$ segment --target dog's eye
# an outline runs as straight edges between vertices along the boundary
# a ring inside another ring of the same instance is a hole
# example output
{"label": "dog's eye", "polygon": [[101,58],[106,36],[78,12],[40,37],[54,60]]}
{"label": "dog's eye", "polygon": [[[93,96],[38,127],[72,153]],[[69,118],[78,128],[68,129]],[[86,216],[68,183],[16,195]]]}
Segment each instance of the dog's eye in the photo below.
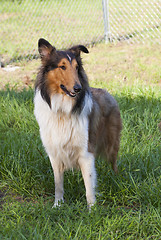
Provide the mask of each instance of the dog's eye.
{"label": "dog's eye", "polygon": [[66,67],[63,65],[59,67],[62,68],[60,69],[66,70]]}

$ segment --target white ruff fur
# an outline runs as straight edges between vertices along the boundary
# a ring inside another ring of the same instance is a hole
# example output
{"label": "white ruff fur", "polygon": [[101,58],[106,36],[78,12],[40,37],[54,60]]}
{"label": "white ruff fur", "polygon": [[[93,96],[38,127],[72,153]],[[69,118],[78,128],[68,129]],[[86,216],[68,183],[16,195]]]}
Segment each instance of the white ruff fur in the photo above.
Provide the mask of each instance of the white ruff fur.
{"label": "white ruff fur", "polygon": [[86,194],[87,200],[89,207],[93,205],[95,201],[95,196],[94,192],[96,177],[94,162],[94,158],[93,154],[88,152],[88,116],[91,111],[93,102],[92,101],[91,96],[87,95],[85,97],[85,105],[80,115],[76,114],[71,114],[73,106],[73,100],[68,96],[57,94],[53,95],[51,99],[51,109],[41,96],[40,91],[36,91],[34,102],[35,106],[34,113],[40,128],[40,135],[44,146],[49,156],[54,173],[55,181],[55,206],[58,205],[60,200],[63,200],[63,174],[64,170],[69,169],[76,168],[80,167],[82,172],[86,189]]}

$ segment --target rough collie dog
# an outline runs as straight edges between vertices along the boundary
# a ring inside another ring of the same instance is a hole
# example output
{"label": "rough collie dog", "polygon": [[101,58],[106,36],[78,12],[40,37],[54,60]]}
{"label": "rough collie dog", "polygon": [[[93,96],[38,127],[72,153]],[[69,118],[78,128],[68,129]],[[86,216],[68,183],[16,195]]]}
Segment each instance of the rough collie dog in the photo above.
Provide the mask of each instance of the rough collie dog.
{"label": "rough collie dog", "polygon": [[116,101],[106,90],[93,88],[89,87],[88,80],[81,61],[80,52],[88,53],[87,47],[81,45],[75,46],[66,51],[59,51],[47,41],[44,39],[39,39],[38,48],[41,58],[42,65],[39,71],[35,87],[34,108],[34,113],[40,128],[40,135],[46,151],[50,159],[54,174],[55,186],[55,206],[59,205],[60,201],[63,201],[63,174],[66,169],[80,168],[83,176],[86,192],[87,203],[90,208],[95,202],[96,171],[95,170],[95,158],[99,155],[101,155],[110,161],[115,172],[117,172],[117,154],[119,149],[121,125],[120,112]]}

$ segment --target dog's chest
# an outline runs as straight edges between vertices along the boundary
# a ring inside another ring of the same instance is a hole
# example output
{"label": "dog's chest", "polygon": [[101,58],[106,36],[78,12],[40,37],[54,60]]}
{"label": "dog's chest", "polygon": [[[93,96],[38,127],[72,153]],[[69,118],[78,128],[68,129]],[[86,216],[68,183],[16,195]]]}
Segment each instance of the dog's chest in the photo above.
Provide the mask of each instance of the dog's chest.
{"label": "dog's chest", "polygon": [[70,168],[75,167],[77,166],[77,162],[80,155],[87,151],[88,135],[88,124],[87,119],[77,119],[73,117],[68,118],[66,117],[58,116],[53,114],[53,118],[49,119],[48,125],[46,129],[40,129],[41,136],[44,143],[44,145],[49,155],[51,155],[55,158],[58,159],[63,162],[65,168]]}
{"label": "dog's chest", "polygon": [[40,133],[43,144],[49,156],[51,156],[59,161],[63,162],[65,168],[70,168],[77,167],[77,162],[78,158],[86,152],[88,147],[88,117],[84,115],[70,114],[65,114],[61,112],[54,112],[43,102],[41,102],[41,105],[37,106],[35,101],[35,115],[39,124],[40,129]]}

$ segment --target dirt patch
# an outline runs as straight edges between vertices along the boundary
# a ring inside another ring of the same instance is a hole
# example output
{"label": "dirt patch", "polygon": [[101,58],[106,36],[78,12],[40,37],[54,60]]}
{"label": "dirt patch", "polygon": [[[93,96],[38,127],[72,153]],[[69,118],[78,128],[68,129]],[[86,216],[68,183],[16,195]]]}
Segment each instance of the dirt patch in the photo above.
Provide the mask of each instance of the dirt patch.
{"label": "dirt patch", "polygon": [[4,202],[5,192],[2,192],[0,189],[0,209],[1,207]]}
{"label": "dirt patch", "polygon": [[0,189],[0,208],[2,208],[4,203],[9,200],[10,203],[10,201],[13,202],[11,201],[23,203],[25,202],[28,202],[33,201],[31,199],[27,198],[23,198],[22,196],[18,195],[15,193],[9,190],[6,189],[2,191]]}
{"label": "dirt patch", "polygon": [[32,61],[23,63],[19,63],[21,64],[15,66],[15,65],[3,68],[0,68],[0,89],[2,89],[6,88],[6,87],[19,89],[31,87],[33,88],[37,73],[39,64],[40,64],[39,61],[34,61],[34,60]]}

